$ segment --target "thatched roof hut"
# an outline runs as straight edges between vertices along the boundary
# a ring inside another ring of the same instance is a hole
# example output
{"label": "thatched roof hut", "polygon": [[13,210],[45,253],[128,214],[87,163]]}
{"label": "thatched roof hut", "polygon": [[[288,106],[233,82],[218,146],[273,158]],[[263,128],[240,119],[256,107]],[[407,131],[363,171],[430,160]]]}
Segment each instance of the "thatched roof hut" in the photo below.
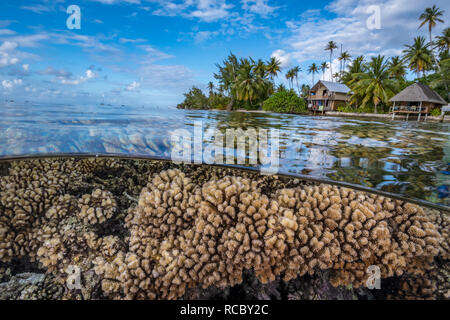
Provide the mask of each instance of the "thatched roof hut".
{"label": "thatched roof hut", "polygon": [[395,117],[395,113],[402,113],[407,115],[407,117],[411,114],[418,114],[418,121],[423,113],[426,117],[434,108],[440,108],[447,103],[440,95],[424,84],[418,83],[414,83],[403,90],[389,100],[389,101],[394,103],[392,110],[393,118]]}
{"label": "thatched roof hut", "polygon": [[418,83],[414,83],[406,88],[396,95],[389,100],[392,102],[414,102],[418,103],[422,102],[431,103],[439,105],[446,105],[447,103],[440,95],[431,89],[431,88],[424,84]]}

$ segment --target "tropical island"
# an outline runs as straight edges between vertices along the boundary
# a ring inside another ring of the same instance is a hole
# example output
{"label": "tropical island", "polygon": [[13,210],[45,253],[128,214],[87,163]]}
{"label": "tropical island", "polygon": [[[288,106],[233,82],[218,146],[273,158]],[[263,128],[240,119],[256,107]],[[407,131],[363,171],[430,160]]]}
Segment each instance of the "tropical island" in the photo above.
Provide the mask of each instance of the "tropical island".
{"label": "tropical island", "polygon": [[[329,61],[318,63],[312,63],[306,71],[311,75],[311,86],[306,80],[299,85],[299,73],[303,70],[297,65],[283,73],[288,83],[288,88],[282,83],[276,84],[275,79],[282,74],[281,61],[274,57],[264,61],[260,59],[256,60],[251,57],[238,57],[232,53],[220,63],[216,64],[218,70],[213,76],[217,83],[209,82],[207,95],[199,88],[194,86],[186,93],[184,101],[176,107],[180,109],[256,110],[299,114],[326,110],[356,113],[389,113],[402,112],[428,115],[437,116],[441,115],[441,106],[450,102],[450,57],[449,53],[450,39],[450,28],[445,28],[442,34],[434,36],[432,30],[439,23],[445,23],[442,18],[444,11],[433,5],[422,13],[419,18],[419,28],[428,27],[429,39],[421,36],[414,37],[412,44],[406,44],[401,56],[388,57],[380,55],[367,59],[363,56],[354,57],[347,51],[341,51],[338,57],[339,69],[333,74],[333,56],[338,49],[338,44],[330,40],[324,49],[329,52]],[[408,70],[416,76],[414,80],[406,80]],[[325,71],[330,69],[331,77],[330,81],[325,81]],[[315,83],[315,75],[321,73],[322,79]],[[425,96],[422,100],[410,98],[419,95]],[[395,105],[395,101],[404,101],[402,106]],[[322,94],[319,99],[318,92]]]}

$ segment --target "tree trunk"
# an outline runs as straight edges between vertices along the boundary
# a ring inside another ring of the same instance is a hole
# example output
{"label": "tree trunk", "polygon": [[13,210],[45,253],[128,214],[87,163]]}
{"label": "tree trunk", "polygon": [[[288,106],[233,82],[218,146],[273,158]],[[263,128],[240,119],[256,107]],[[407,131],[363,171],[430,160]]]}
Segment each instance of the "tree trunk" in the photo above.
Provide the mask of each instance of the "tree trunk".
{"label": "tree trunk", "polygon": [[226,110],[228,111],[232,111],[234,102],[234,101],[233,97],[228,105],[227,104]]}
{"label": "tree trunk", "polygon": [[332,67],[332,49],[330,52],[330,76],[331,82],[333,82],[333,78]]}
{"label": "tree trunk", "polygon": [[441,72],[440,66],[434,54],[432,42],[432,40],[431,29],[429,32],[430,40],[431,50],[432,56],[434,60],[434,61],[436,64],[439,72]]}

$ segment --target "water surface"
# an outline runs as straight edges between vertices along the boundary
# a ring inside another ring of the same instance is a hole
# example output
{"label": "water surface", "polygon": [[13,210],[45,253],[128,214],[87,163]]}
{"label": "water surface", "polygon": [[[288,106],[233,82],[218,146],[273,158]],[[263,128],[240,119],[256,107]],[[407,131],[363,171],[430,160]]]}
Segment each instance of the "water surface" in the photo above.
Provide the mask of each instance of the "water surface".
{"label": "water surface", "polygon": [[204,130],[208,128],[217,128],[223,131],[228,128],[277,128],[280,133],[280,173],[299,173],[362,185],[448,205],[450,201],[446,191],[450,182],[449,170],[450,156],[450,124],[446,123],[392,121],[292,115],[282,114],[182,110],[124,106],[85,106],[20,104],[8,103],[0,106],[0,157],[56,153],[107,153],[146,156],[171,157],[170,132],[177,129],[193,130],[194,121],[200,121]]}

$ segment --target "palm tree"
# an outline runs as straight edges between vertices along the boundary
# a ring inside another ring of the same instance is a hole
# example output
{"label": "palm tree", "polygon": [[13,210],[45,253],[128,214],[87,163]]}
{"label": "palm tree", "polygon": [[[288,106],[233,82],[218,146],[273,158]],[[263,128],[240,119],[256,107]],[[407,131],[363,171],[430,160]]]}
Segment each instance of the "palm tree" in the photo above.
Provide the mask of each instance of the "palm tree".
{"label": "palm tree", "polygon": [[295,77],[297,89],[299,94],[300,94],[300,91],[298,83],[298,75],[300,71],[301,73],[301,68],[298,66],[296,66],[292,68],[293,76]]}
{"label": "palm tree", "polygon": [[254,77],[253,73],[254,65],[248,60],[242,60],[240,69],[239,69],[237,77],[234,86],[236,90],[236,95],[239,100],[249,102],[251,106],[252,102],[257,99],[258,95],[257,93],[260,86],[258,79]]}
{"label": "palm tree", "polygon": [[[332,68],[332,58],[333,50],[336,49],[337,49],[337,44],[333,41],[329,41],[326,46],[325,49],[325,51],[330,51],[330,71],[331,75],[333,75]],[[332,76],[331,81],[333,81],[333,77]]]}
{"label": "palm tree", "polygon": [[312,86],[314,86],[314,75],[316,72],[317,74],[319,70],[318,66],[314,63],[308,68],[308,73],[311,73],[312,75]]}
{"label": "palm tree", "polygon": [[[426,8],[424,12],[420,15],[419,20],[423,21],[422,22],[419,27],[419,29],[426,24],[428,24],[428,28],[430,40],[430,46],[433,41],[432,40],[432,30],[436,25],[437,22],[445,23],[444,22],[440,17],[443,16],[444,11],[442,11],[435,5],[434,5],[430,8]],[[437,66],[439,71],[440,71],[440,67],[434,55],[432,48],[431,49],[431,53],[435,63]]]}
{"label": "palm tree", "polygon": [[309,94],[310,90],[310,86],[306,84],[302,84],[301,89],[301,96],[303,97],[307,97]]}
{"label": "palm tree", "polygon": [[444,51],[448,52],[449,51],[450,43],[450,27],[448,27],[443,30],[442,35],[436,37],[437,39],[436,44],[439,49],[440,52],[444,52]]}
{"label": "palm tree", "polygon": [[252,63],[254,64],[254,73],[260,77],[263,78],[265,78],[268,73],[267,72],[267,67],[264,62],[263,62],[260,58],[256,64]]}
{"label": "palm tree", "polygon": [[282,84],[280,84],[277,88],[277,92],[280,92],[287,91],[287,88]]}
{"label": "palm tree", "polygon": [[271,80],[273,80],[281,70],[281,61],[275,57],[271,57],[269,61],[266,64],[266,70],[268,73]]}
{"label": "palm tree", "polygon": [[325,80],[324,77],[326,69],[328,69],[328,64],[327,62],[323,62],[320,67],[321,72],[322,70],[323,76],[323,80]]}
{"label": "palm tree", "polygon": [[365,68],[364,61],[364,57],[362,56],[358,56],[353,60],[349,66],[349,70],[348,71],[344,71],[341,81],[347,85],[349,86],[351,82],[355,82],[359,80],[360,79],[356,76],[359,74],[363,72],[364,72]]}
{"label": "palm tree", "polygon": [[450,91],[447,89],[450,85],[450,58],[446,58],[448,59],[442,60],[440,61],[441,67],[441,71],[437,73],[437,79],[431,81],[430,86],[434,89],[438,88],[443,86],[446,90],[447,94],[447,101],[450,101]]}
{"label": "palm tree", "polygon": [[339,72],[335,72],[337,73],[332,74],[332,78],[337,79],[339,79],[340,82],[341,78]]}
{"label": "palm tree", "polygon": [[395,56],[390,59],[388,65],[390,76],[390,77],[396,79],[400,81],[404,81],[404,77],[406,73],[406,71],[403,60],[398,56]]}
{"label": "palm tree", "polygon": [[389,69],[387,61],[384,60],[384,56],[379,55],[376,57],[372,57],[371,61],[367,65],[367,72],[364,72],[358,75],[359,79],[358,81],[352,84],[351,89],[353,93],[351,100],[355,104],[355,98],[363,97],[361,107],[365,107],[369,103],[373,103],[375,113],[377,113],[377,107],[379,103],[387,104],[390,97],[394,96],[395,86],[395,82],[389,78]]}
{"label": "palm tree", "polygon": [[403,59],[409,62],[408,65],[409,68],[416,73],[418,79],[421,71],[424,77],[425,70],[429,70],[432,64],[431,53],[428,48],[429,44],[425,44],[425,37],[415,37],[413,45],[405,45],[406,49],[403,50],[404,56],[403,54]]}
{"label": "palm tree", "polygon": [[[288,81],[289,87],[291,89],[293,89],[293,83],[294,73],[292,69],[288,70],[285,76]],[[292,86],[291,84],[292,81]]]}
{"label": "palm tree", "polygon": [[210,97],[213,93],[214,87],[214,83],[210,81],[208,84],[209,93]]}
{"label": "palm tree", "polygon": [[339,57],[339,59],[342,63],[341,76],[342,79],[342,73],[344,72],[345,68],[346,62],[350,60],[351,56],[348,52],[349,51],[343,51]]}

